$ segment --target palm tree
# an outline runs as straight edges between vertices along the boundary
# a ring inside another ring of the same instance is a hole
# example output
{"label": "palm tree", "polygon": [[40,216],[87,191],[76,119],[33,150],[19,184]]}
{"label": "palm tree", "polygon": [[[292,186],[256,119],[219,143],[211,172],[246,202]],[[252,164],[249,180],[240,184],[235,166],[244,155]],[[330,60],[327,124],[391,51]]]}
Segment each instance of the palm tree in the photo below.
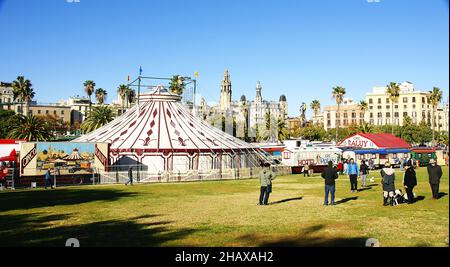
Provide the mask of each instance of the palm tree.
{"label": "palm tree", "polygon": [[131,105],[131,104],[135,102],[136,95],[136,91],[134,89],[128,88],[127,92],[126,90],[126,95],[127,107],[129,103],[130,107]]}
{"label": "palm tree", "polygon": [[[12,83],[14,99],[17,99],[20,103],[21,101],[21,113],[27,115],[28,115],[29,103],[34,97],[35,95],[30,80],[24,78],[24,76],[18,76],[16,80]],[[25,111],[24,113],[23,106],[23,102],[25,102]]]}
{"label": "palm tree", "polygon": [[[346,93],[346,89],[345,88],[340,86],[335,86],[337,87],[333,87],[332,94],[332,95],[336,102],[338,107],[337,112],[337,113],[340,117],[340,105],[343,101],[343,99]],[[338,134],[340,123],[340,118],[339,116],[339,120],[337,120],[335,132],[335,136],[336,144],[338,141]]]}
{"label": "palm tree", "polygon": [[95,96],[97,100],[97,102],[101,105],[103,105],[105,101],[107,95],[107,91],[101,88],[99,88],[95,90]]}
{"label": "palm tree", "polygon": [[434,147],[436,143],[435,140],[435,111],[437,108],[442,99],[442,91],[437,87],[433,87],[433,89],[428,97],[429,101],[431,102],[432,108],[432,131],[433,129],[432,142],[432,143]]}
{"label": "palm tree", "polygon": [[21,114],[18,114],[17,117],[18,120],[16,124],[12,125],[11,130],[8,135],[8,138],[15,139],[23,139],[29,141],[45,141],[50,140],[53,136],[52,131],[47,123],[43,119],[36,116],[32,115],[25,116]]}
{"label": "palm tree", "polygon": [[114,117],[113,112],[113,110],[108,106],[97,106],[99,107],[94,107],[94,108],[89,114],[85,121],[82,123],[80,127],[83,133],[88,133],[93,131],[103,126],[112,121]]}
{"label": "palm tree", "polygon": [[391,121],[392,125],[391,129],[391,133],[394,134],[394,124],[395,126],[394,117],[394,108],[395,100],[398,99],[400,90],[400,88],[398,84],[394,82],[392,82],[388,85],[387,86],[387,90],[386,92],[390,100],[391,104]]}
{"label": "palm tree", "polygon": [[271,130],[270,132],[271,124],[271,113],[269,109],[265,114],[265,123],[266,137],[265,135],[266,140],[270,140],[272,136],[271,135]]}
{"label": "palm tree", "polygon": [[281,117],[277,119],[277,133],[278,141],[281,142],[288,138],[289,134],[287,128],[285,120]]}
{"label": "palm tree", "polygon": [[358,103],[358,107],[360,111],[361,111],[363,116],[362,116],[364,119],[365,115],[365,114],[368,109],[368,103],[366,101],[362,100]]}
{"label": "palm tree", "polygon": [[171,79],[169,87],[170,92],[174,94],[181,95],[183,94],[185,88],[185,84],[182,78],[178,75],[174,75]]}
{"label": "palm tree", "polygon": [[321,106],[319,100],[313,100],[311,104],[310,105],[311,109],[313,110],[314,116],[314,117],[318,117],[317,116],[319,113]]}
{"label": "palm tree", "polygon": [[88,95],[89,99],[89,107],[91,111],[91,103],[92,105],[91,99],[91,95],[94,93],[96,84],[95,83],[94,81],[90,80],[86,80],[83,85],[84,85],[86,94]]}
{"label": "palm tree", "polygon": [[122,104],[122,111],[123,113],[125,99],[127,95],[127,90],[128,92],[129,88],[127,85],[122,84],[118,87],[117,92],[120,97],[122,101],[121,100]]}

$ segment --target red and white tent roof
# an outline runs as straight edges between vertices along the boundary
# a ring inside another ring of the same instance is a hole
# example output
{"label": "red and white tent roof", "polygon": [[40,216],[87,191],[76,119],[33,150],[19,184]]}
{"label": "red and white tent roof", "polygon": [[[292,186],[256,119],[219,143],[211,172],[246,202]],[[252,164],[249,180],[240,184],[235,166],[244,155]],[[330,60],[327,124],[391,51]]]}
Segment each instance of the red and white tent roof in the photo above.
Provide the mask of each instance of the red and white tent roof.
{"label": "red and white tent roof", "polygon": [[98,129],[75,140],[72,142],[102,142],[111,144],[110,148],[112,152],[195,152],[235,153],[255,151],[260,152],[260,149],[252,145],[230,135],[206,123],[195,117],[183,107],[180,101],[181,97],[170,93],[164,87],[160,86],[152,92],[140,95],[140,104],[133,107],[119,117],[108,124]]}

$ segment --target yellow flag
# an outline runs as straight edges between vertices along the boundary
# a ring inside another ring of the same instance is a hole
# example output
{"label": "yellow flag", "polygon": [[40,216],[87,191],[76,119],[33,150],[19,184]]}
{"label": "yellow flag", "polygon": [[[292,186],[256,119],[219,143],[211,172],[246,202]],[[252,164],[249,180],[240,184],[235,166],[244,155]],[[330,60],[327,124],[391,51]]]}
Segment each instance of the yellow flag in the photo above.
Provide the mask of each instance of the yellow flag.
{"label": "yellow flag", "polygon": [[199,74],[198,71],[195,71],[194,76],[197,78]]}

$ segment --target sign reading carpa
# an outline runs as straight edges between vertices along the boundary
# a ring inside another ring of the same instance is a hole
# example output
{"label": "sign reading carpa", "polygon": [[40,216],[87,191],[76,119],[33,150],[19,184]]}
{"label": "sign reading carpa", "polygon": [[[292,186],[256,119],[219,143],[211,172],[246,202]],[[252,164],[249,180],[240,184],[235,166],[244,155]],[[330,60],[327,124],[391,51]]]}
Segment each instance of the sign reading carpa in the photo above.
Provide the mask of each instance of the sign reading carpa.
{"label": "sign reading carpa", "polygon": [[23,172],[23,169],[27,167],[27,166],[34,158],[37,154],[36,146],[35,146],[22,158],[21,163],[21,168]]}

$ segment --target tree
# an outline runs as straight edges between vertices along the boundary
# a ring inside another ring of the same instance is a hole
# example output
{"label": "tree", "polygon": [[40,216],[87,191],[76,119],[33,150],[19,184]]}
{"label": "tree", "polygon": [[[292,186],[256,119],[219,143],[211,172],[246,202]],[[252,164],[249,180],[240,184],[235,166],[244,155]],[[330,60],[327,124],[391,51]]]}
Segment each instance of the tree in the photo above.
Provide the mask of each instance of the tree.
{"label": "tree", "polygon": [[94,108],[89,114],[85,121],[82,123],[80,127],[83,133],[88,133],[93,131],[103,126],[112,121],[114,117],[113,112],[113,110],[108,106],[101,106],[97,107],[94,107]]}
{"label": "tree", "polygon": [[320,104],[319,100],[313,100],[311,104],[310,105],[311,109],[313,110],[314,116],[314,117],[318,117],[316,116],[318,115],[321,108],[321,104]]}
{"label": "tree", "polygon": [[102,88],[99,88],[95,90],[95,96],[97,100],[97,102],[101,105],[103,105],[105,101],[107,95],[107,91]]}
{"label": "tree", "polygon": [[436,145],[435,138],[435,111],[437,108],[442,99],[442,91],[437,87],[433,87],[433,89],[434,90],[430,91],[429,100],[431,102],[432,110],[432,131],[433,129],[432,138],[432,145],[434,146]]}
{"label": "tree", "polygon": [[362,100],[358,103],[358,107],[361,112],[362,112],[363,118],[365,117],[365,113],[367,112],[368,108],[368,103],[366,101]]}
{"label": "tree", "polygon": [[359,126],[359,132],[366,133],[373,133],[374,127],[370,124],[366,122],[363,123],[363,124]]}
{"label": "tree", "polygon": [[439,144],[444,146],[447,147],[449,146],[449,136],[447,132],[442,133],[439,137],[439,141],[438,142]]}
{"label": "tree", "polygon": [[6,138],[8,134],[11,130],[11,127],[18,122],[17,120],[17,116],[15,116],[15,112],[12,110],[6,110],[0,109],[0,139],[2,139]]}
{"label": "tree", "polygon": [[66,134],[70,129],[70,123],[68,122],[64,122],[62,118],[61,118],[56,115],[47,114],[46,116],[36,116],[39,118],[43,120],[48,126],[48,127],[54,135],[66,135]]}
{"label": "tree", "polygon": [[279,142],[281,142],[290,137],[289,136],[289,135],[286,123],[282,116],[277,120],[277,137]]}
{"label": "tree", "polygon": [[170,92],[174,94],[181,95],[183,94],[185,88],[185,84],[183,78],[178,75],[174,75],[171,79],[169,87]]}
{"label": "tree", "polygon": [[91,99],[91,95],[94,93],[96,84],[95,83],[94,81],[90,80],[86,80],[83,85],[84,85],[85,91],[89,98],[89,107],[91,111],[91,106],[92,102]]}
{"label": "tree", "polygon": [[319,126],[314,125],[312,126],[308,126],[301,129],[299,137],[312,141],[317,141],[326,139],[326,132],[323,128]]}
{"label": "tree", "polygon": [[392,126],[391,133],[394,134],[394,127],[395,123],[394,118],[394,105],[399,96],[400,88],[398,84],[394,82],[391,82],[388,86],[387,84],[387,88],[386,92],[390,100],[391,108],[391,120]]}
{"label": "tree", "polygon": [[[18,76],[17,78],[12,84],[14,99],[19,101],[21,104],[21,113],[28,116],[29,102],[34,98],[35,94],[31,84],[30,80],[24,78],[24,76]],[[25,101],[25,113],[23,109],[23,104]]]}
{"label": "tree", "polygon": [[126,90],[126,95],[127,105],[131,106],[131,104],[133,104],[135,102],[136,98],[136,91],[134,89],[128,88],[127,92]]}
{"label": "tree", "polygon": [[[335,86],[337,87],[333,87],[332,94],[332,95],[336,102],[338,107],[337,112],[337,114],[340,114],[340,105],[343,101],[343,99],[346,93],[346,89],[345,88],[340,86]],[[338,137],[340,122],[340,116],[339,119],[337,119],[336,125],[335,138],[337,144],[338,140],[339,135]]]}
{"label": "tree", "polygon": [[264,138],[266,141],[270,141],[272,136],[271,133],[271,121],[272,123],[271,113],[269,109],[265,114],[265,133],[266,131]]}
{"label": "tree", "polygon": [[122,104],[122,110],[124,109],[124,105],[126,97],[127,97],[127,93],[129,89],[129,87],[123,84],[122,84],[118,87],[117,92],[120,97],[122,101],[121,100]]}
{"label": "tree", "polygon": [[50,140],[53,136],[52,131],[47,123],[39,117],[32,115],[25,116],[21,114],[17,115],[17,123],[12,126],[11,130],[8,135],[8,138],[17,139],[23,139],[29,141],[46,141]]}

